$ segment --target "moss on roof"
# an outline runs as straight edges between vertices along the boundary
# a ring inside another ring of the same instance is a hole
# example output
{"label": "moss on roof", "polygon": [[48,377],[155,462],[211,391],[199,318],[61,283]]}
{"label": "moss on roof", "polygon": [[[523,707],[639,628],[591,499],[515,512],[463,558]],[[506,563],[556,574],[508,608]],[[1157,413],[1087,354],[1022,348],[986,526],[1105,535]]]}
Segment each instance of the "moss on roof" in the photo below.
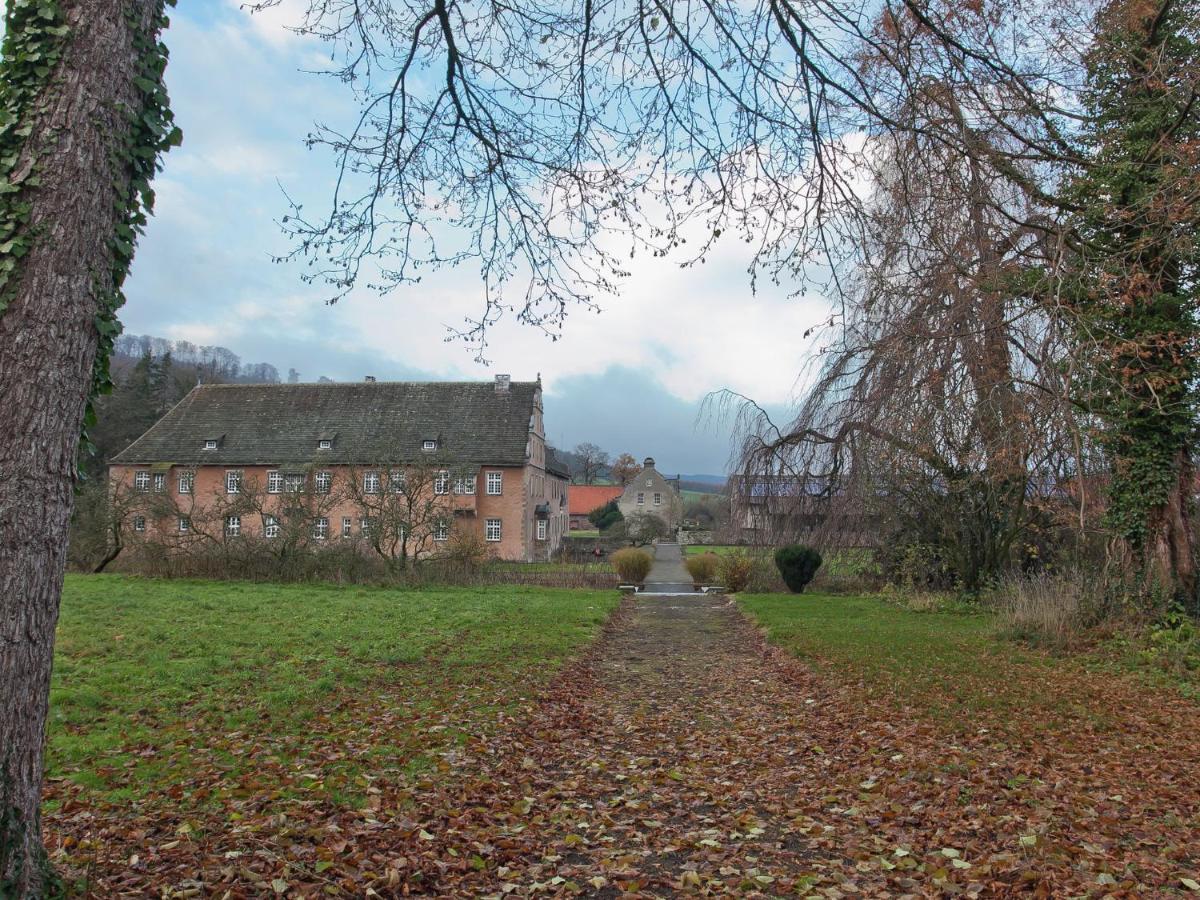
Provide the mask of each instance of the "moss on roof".
{"label": "moss on roof", "polygon": [[[539,382],[512,382],[507,392],[497,391],[494,382],[360,382],[345,383],[197,386],[144,435],[110,461],[116,464],[172,463],[179,465],[271,465],[300,462],[359,465],[410,462],[422,457],[424,440],[438,441],[438,454],[464,464],[524,465],[531,420],[540,386]],[[332,449],[318,450],[318,441],[334,434]],[[204,450],[205,440],[220,439],[217,450]]]}

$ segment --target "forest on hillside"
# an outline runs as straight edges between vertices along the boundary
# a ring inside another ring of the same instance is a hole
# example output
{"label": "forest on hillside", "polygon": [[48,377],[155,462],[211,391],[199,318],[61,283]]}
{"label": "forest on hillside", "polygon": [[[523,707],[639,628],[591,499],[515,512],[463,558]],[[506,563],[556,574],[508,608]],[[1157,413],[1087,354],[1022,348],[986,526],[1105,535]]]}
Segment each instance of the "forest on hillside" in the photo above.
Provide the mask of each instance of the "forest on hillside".
{"label": "forest on hillside", "polygon": [[[97,422],[87,431],[92,447],[81,446],[79,460],[80,472],[88,479],[102,478],[110,458],[138,438],[198,383],[280,383],[281,378],[277,368],[269,363],[244,363],[236,353],[222,346],[199,345],[183,340],[174,341],[147,335],[122,335],[116,340],[111,364],[113,391],[96,402]],[[291,369],[288,380],[297,381],[300,375]]]}

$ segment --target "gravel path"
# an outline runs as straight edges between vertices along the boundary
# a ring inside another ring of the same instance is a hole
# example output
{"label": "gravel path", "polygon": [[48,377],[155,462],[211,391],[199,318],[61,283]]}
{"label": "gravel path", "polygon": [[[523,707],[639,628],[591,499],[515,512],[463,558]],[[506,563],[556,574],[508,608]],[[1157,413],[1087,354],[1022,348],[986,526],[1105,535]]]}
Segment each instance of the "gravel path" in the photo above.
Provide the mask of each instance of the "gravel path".
{"label": "gravel path", "polygon": [[687,593],[693,591],[693,581],[684,564],[682,546],[676,543],[658,543],[654,548],[654,561],[650,572],[645,581],[645,593]]}

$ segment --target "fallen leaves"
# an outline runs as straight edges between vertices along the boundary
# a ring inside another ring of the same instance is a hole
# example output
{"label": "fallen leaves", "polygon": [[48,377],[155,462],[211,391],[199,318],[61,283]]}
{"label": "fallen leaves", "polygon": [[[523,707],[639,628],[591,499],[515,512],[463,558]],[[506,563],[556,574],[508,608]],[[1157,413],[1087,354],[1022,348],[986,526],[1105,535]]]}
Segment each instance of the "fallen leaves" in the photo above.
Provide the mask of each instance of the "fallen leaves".
{"label": "fallen leaves", "polygon": [[499,728],[465,736],[415,775],[389,765],[386,747],[361,747],[380,762],[359,793],[363,805],[342,803],[305,787],[328,777],[315,747],[285,780],[251,772],[239,785],[213,783],[206,818],[149,802],[127,809],[61,808],[50,816],[65,858],[91,864],[96,896],[190,890],[221,896],[396,896],[418,894],[505,896],[784,895],[819,896],[1147,895],[1198,890],[1200,813],[1196,707],[1172,700],[1174,730],[1140,728],[1135,714],[1120,729],[1084,730],[1050,743],[1015,728],[966,727],[954,735],[911,710],[899,716],[894,706],[812,671],[764,644],[733,608],[717,597],[685,602],[650,600],[620,612],[600,642],[541,697],[503,713]]}

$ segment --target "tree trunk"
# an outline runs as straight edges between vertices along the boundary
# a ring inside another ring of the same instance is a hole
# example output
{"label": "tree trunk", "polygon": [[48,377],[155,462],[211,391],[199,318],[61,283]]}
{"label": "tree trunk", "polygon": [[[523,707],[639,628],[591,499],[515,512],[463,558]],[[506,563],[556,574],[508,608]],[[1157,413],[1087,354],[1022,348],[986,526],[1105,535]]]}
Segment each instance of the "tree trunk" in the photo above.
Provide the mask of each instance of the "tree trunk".
{"label": "tree trunk", "polygon": [[1192,517],[1194,468],[1186,449],[1181,449],[1177,455],[1179,474],[1164,504],[1154,512],[1149,521],[1149,539],[1144,552],[1146,566],[1160,586],[1173,591],[1178,598],[1184,601],[1191,612],[1197,612],[1197,593],[1196,564]]}
{"label": "tree trunk", "polygon": [[[60,56],[22,124],[33,128],[22,147],[22,166],[37,176],[36,184],[23,183],[18,193],[31,210],[26,232],[33,241],[9,280],[10,302],[0,319],[0,692],[0,896],[33,897],[45,894],[48,869],[39,827],[43,758],[53,648],[66,555],[78,445],[100,337],[95,321],[105,292],[119,290],[120,266],[111,245],[127,214],[117,199],[127,194],[134,170],[125,160],[133,115],[142,114],[142,95],[135,82],[144,48],[155,43],[163,0],[59,0],[68,30]],[[19,19],[10,3],[6,52]]]}

